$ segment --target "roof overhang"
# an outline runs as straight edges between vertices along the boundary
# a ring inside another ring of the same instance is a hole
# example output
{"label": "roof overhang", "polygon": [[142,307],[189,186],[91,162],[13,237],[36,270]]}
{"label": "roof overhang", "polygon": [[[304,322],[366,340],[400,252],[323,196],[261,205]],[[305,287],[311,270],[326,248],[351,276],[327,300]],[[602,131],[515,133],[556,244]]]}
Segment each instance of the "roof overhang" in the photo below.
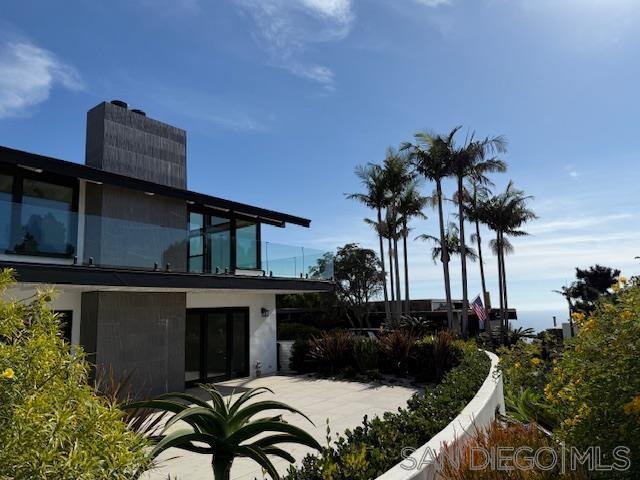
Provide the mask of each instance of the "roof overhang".
{"label": "roof overhang", "polygon": [[188,203],[228,212],[233,212],[250,217],[255,218],[261,222],[277,226],[284,227],[286,223],[309,227],[311,221],[305,218],[232,201],[204,194],[163,185],[105,171],[85,165],[27,152],[6,147],[0,146],[0,161],[37,172],[46,172],[58,175],[81,179],[100,184],[106,184],[181,199]]}
{"label": "roof overhang", "polygon": [[301,292],[332,292],[335,286],[330,281],[273,277],[228,275],[197,274],[172,272],[159,272],[70,265],[60,265],[33,263],[9,262],[1,261],[0,269],[9,268],[15,269],[18,283],[65,285],[85,285],[119,287],[132,287],[161,289],[208,290],[251,290]]}

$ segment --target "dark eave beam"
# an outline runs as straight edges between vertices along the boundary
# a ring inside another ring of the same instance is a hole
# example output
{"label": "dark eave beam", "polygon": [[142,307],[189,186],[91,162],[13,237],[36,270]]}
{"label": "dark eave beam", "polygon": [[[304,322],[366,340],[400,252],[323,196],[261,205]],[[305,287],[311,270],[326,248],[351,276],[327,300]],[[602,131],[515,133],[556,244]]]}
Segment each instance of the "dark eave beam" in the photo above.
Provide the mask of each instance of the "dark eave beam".
{"label": "dark eave beam", "polygon": [[305,218],[232,201],[196,192],[166,186],[105,171],[84,165],[0,146],[0,163],[6,163],[32,170],[52,173],[58,175],[82,179],[97,183],[112,185],[156,194],[181,199],[186,202],[234,212],[258,219],[263,223],[284,227],[286,223],[289,223],[309,228],[311,220]]}

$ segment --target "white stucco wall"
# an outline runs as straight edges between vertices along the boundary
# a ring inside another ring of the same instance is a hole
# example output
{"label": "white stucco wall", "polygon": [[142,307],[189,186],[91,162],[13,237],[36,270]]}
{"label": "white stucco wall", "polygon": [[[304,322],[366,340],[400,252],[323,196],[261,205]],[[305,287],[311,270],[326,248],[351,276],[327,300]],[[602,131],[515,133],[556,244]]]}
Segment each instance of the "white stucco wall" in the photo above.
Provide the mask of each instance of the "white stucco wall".
{"label": "white stucco wall", "polygon": [[[275,293],[247,292],[188,292],[187,297],[187,309],[192,308],[244,307],[249,307],[249,322],[250,370],[251,376],[255,376],[255,368],[256,362],[260,361],[262,374],[276,373],[277,367],[276,322]],[[262,307],[270,311],[268,317],[264,318],[261,313]]]}
{"label": "white stucco wall", "polygon": [[[255,377],[255,368],[256,362],[260,361],[262,374],[276,373],[277,367],[276,323],[275,294],[252,291],[242,292],[220,292],[205,291],[201,292],[187,292],[187,308],[249,307],[249,322],[250,374]],[[72,344],[79,344],[81,313],[81,300],[82,290],[90,290],[90,288],[72,288],[64,289],[60,285],[56,289],[56,295],[50,307],[55,310],[69,310],[73,312],[72,327]],[[25,299],[34,294],[36,286],[24,285],[12,288],[7,292],[7,296],[20,300]],[[269,310],[269,314],[266,318],[262,317],[262,308]]]}
{"label": "white stucco wall", "polygon": [[450,448],[462,448],[466,440],[476,433],[489,425],[495,417],[496,410],[505,413],[502,377],[498,373],[497,367],[499,359],[494,353],[486,352],[491,360],[491,370],[475,396],[449,425],[439,432],[425,444],[413,452],[409,459],[397,464],[375,480],[433,480],[438,478],[437,464],[435,458],[444,450]]}
{"label": "white stucco wall", "polygon": [[[63,290],[56,288],[56,293],[53,300],[50,304],[51,310],[63,310],[72,311],[72,331],[71,340],[72,344],[79,344],[81,311],[81,290]],[[21,286],[9,289],[7,293],[8,297],[18,300],[24,300],[34,295],[36,288],[31,286]]]}

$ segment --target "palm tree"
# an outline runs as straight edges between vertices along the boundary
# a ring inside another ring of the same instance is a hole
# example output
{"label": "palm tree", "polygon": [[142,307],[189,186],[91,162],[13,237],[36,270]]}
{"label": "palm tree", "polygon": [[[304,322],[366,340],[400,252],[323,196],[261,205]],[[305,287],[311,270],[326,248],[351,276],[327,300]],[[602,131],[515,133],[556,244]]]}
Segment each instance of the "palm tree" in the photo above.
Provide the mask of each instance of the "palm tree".
{"label": "palm tree", "polygon": [[[454,222],[450,222],[447,227],[445,235],[446,243],[446,248],[450,256],[462,255],[461,243],[460,238],[459,228]],[[431,251],[431,256],[434,263],[437,263],[438,260],[442,261],[443,248],[440,238],[426,234],[421,234],[414,239],[418,240],[430,242],[434,245]],[[467,247],[465,250],[465,255],[469,260],[474,261],[478,258],[478,256],[473,248]]]}
{"label": "palm tree", "polygon": [[382,223],[382,211],[385,206],[387,201],[385,181],[382,168],[378,165],[370,163],[365,166],[358,166],[355,171],[365,189],[365,193],[361,193],[347,194],[347,198],[356,200],[376,211],[377,218],[377,222],[373,222],[366,219],[364,220],[372,225],[378,234],[380,257],[382,273],[385,278],[383,289],[385,316],[386,320],[390,318],[390,310],[386,276],[383,236],[380,227]]}
{"label": "palm tree", "polygon": [[441,257],[442,261],[447,309],[448,329],[453,329],[453,314],[449,268],[449,256],[445,234],[445,228],[443,208],[443,201],[442,180],[450,175],[449,166],[447,160],[448,144],[450,139],[424,132],[419,132],[414,135],[415,143],[405,142],[401,145],[401,150],[409,153],[410,160],[419,174],[436,185],[435,200],[438,209],[440,238],[441,245],[443,246]]}
{"label": "palm tree", "polygon": [[486,282],[482,252],[482,240],[480,230],[480,224],[485,223],[480,206],[482,202],[486,200],[490,195],[490,191],[488,187],[477,182],[471,178],[468,183],[464,193],[464,209],[466,218],[475,224],[475,231],[471,236],[471,241],[476,243],[478,256],[483,302],[486,308],[488,307]]}
{"label": "palm tree", "polygon": [[[473,135],[460,146],[455,145],[454,139],[461,127],[455,127],[448,136],[448,145],[450,168],[451,175],[455,177],[457,184],[457,195],[459,199],[464,199],[464,182],[467,178],[480,184],[489,183],[486,174],[490,172],[502,172],[506,171],[506,165],[503,161],[489,155],[496,153],[504,153],[506,149],[506,141],[503,136],[489,137],[479,140],[474,139]],[[463,336],[467,336],[469,306],[468,299],[468,283],[466,257],[465,252],[466,248],[464,201],[458,201],[458,215],[460,235],[462,291],[462,324],[461,329]]]}
{"label": "palm tree", "polygon": [[408,226],[409,219],[416,218],[426,219],[427,217],[423,213],[424,208],[431,202],[431,198],[420,195],[418,179],[415,179],[409,184],[402,193],[398,203],[398,207],[401,220],[401,234],[403,242],[404,269],[405,291],[405,315],[410,316],[409,274],[408,259],[408,251],[407,240],[410,229]]}
{"label": "palm tree", "polygon": [[396,321],[399,321],[401,315],[402,303],[398,247],[398,241],[402,235],[401,230],[403,222],[400,202],[403,194],[408,187],[414,180],[414,174],[410,168],[410,164],[406,156],[400,154],[392,148],[388,148],[383,168],[387,194],[388,196],[386,221],[389,238],[393,243],[393,256],[396,292],[395,293],[394,315]]}
{"label": "palm tree", "polygon": [[507,237],[515,237],[529,235],[520,229],[523,224],[537,217],[533,211],[526,206],[533,197],[525,195],[522,191],[515,189],[511,180],[503,193],[494,196],[483,202],[480,207],[489,228],[495,232],[496,238],[489,243],[498,260],[501,317],[503,332],[503,341],[506,341],[506,331],[508,327],[508,300],[505,261],[505,253],[510,253],[514,250]]}
{"label": "palm tree", "polygon": [[[278,473],[267,454],[285,459],[291,463],[295,461],[292,455],[276,445],[283,443],[298,443],[321,451],[319,443],[309,434],[300,428],[288,423],[279,416],[252,419],[256,415],[271,410],[289,411],[301,415],[312,423],[302,412],[281,402],[268,400],[245,404],[258,395],[271,390],[265,387],[254,388],[244,393],[233,403],[231,395],[227,400],[213,387],[202,385],[200,387],[211,396],[211,403],[185,393],[171,393],[160,396],[154,400],[131,403],[123,407],[127,409],[156,409],[174,413],[164,427],[159,437],[153,439],[156,443],[151,456],[155,457],[165,450],[173,447],[197,453],[212,455],[212,467],[215,480],[228,480],[234,459],[238,457],[250,458],[260,465],[273,479],[279,479]],[[167,433],[178,421],[187,424],[186,428]],[[181,400],[190,403],[186,404],[175,400]]]}

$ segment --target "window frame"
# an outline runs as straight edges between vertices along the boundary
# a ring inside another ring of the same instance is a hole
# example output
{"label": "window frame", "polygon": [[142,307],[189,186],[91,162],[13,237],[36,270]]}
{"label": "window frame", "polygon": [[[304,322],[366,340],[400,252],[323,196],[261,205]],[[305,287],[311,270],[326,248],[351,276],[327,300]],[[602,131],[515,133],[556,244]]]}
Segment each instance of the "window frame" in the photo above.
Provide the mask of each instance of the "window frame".
{"label": "window frame", "polygon": [[[0,166],[0,173],[13,177],[12,185],[11,202],[17,206],[17,208],[12,209],[10,231],[10,248],[5,249],[2,253],[13,255],[17,255],[56,258],[73,258],[77,253],[78,247],[77,243],[78,227],[78,222],[73,220],[77,217],[79,202],[79,180],[76,178],[41,172],[37,172],[14,166],[4,164]],[[18,237],[21,227],[21,222],[23,199],[24,198],[23,189],[24,179],[28,179],[72,189],[72,199],[68,217],[68,221],[70,238],[75,239],[74,244],[75,248],[73,253],[49,252],[44,251],[32,252],[24,252],[16,251],[13,244]]]}
{"label": "window frame", "polygon": [[[190,273],[215,274],[210,267],[211,265],[211,253],[206,236],[212,226],[211,223],[211,217],[215,217],[228,219],[230,223],[229,262],[230,273],[237,271],[237,238],[236,231],[237,220],[241,220],[254,223],[256,226],[256,268],[243,268],[240,270],[257,271],[262,271],[261,266],[261,222],[256,218],[246,215],[239,214],[233,211],[225,212],[216,209],[212,209],[202,206],[191,205],[188,209],[187,214],[187,222],[188,236],[189,240],[192,236],[192,231],[189,227],[190,221],[190,214],[195,213],[203,215],[203,226],[200,230],[199,234],[202,238],[203,246],[203,268],[201,272],[188,272]],[[187,241],[187,270],[190,270],[189,260],[192,258],[190,245],[190,241]],[[201,255],[194,255],[193,258],[199,257]],[[221,275],[225,272],[219,272]]]}

